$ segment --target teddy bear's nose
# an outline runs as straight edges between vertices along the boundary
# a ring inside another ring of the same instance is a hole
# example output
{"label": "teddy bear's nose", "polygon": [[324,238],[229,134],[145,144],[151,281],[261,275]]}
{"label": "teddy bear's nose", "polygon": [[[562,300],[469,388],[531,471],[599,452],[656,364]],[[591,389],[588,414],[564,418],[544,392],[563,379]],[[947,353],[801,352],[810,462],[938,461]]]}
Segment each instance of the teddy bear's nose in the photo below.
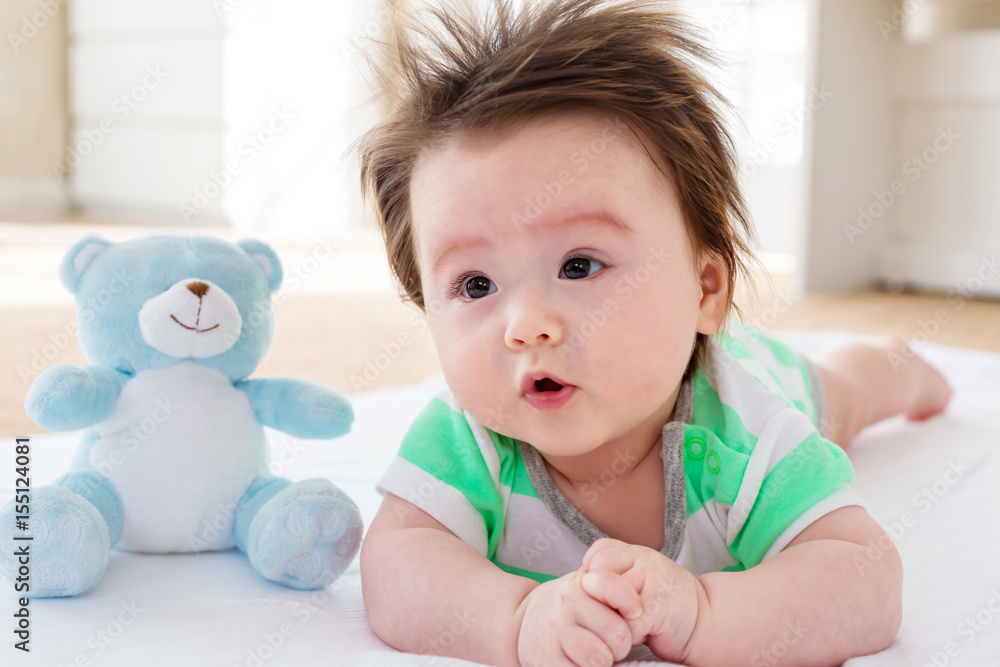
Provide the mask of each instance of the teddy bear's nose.
{"label": "teddy bear's nose", "polygon": [[187,284],[186,286],[188,290],[200,298],[209,291],[209,285],[203,282],[199,281],[195,281]]}

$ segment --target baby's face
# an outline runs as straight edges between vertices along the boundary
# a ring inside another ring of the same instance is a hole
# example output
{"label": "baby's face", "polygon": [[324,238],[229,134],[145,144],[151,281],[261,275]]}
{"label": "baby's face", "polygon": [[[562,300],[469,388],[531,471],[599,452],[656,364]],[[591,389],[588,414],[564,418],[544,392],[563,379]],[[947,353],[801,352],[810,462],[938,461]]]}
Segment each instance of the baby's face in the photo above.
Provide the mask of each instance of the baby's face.
{"label": "baby's face", "polygon": [[461,405],[474,417],[496,432],[525,441],[553,457],[585,454],[646,424],[663,424],[670,417],[670,398],[681,381],[697,332],[714,333],[720,324],[717,310],[702,293],[705,285],[717,286],[723,275],[718,265],[694,258],[676,192],[625,125],[595,114],[575,113],[536,120],[487,143],[462,136],[420,156],[410,185],[415,244],[429,324],[449,387]]}

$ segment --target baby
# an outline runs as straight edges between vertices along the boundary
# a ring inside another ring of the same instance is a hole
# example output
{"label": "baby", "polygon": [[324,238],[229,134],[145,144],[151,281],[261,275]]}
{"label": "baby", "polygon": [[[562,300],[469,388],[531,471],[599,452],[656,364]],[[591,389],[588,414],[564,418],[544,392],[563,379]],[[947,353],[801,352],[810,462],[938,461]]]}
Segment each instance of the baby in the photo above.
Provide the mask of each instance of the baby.
{"label": "baby", "polygon": [[364,190],[374,199],[391,266],[407,297],[426,313],[448,388],[421,412],[377,486],[384,499],[360,551],[363,594],[372,629],[399,650],[512,666],[611,665],[642,643],[661,659],[696,665],[834,664],[887,647],[901,624],[902,566],[892,543],[849,487],[854,473],[844,451],[861,428],[896,414],[919,420],[943,411],[952,393],[944,379],[897,337],[840,347],[811,362],[763,333],[728,324],[736,279],[745,276],[753,234],[737,181],[733,146],[722,121],[721,100],[700,71],[712,56],[671,7],[643,0],[561,0],[514,10],[509,0],[494,0],[488,15],[461,5],[392,17],[388,56],[375,70],[389,115],[359,142]]}

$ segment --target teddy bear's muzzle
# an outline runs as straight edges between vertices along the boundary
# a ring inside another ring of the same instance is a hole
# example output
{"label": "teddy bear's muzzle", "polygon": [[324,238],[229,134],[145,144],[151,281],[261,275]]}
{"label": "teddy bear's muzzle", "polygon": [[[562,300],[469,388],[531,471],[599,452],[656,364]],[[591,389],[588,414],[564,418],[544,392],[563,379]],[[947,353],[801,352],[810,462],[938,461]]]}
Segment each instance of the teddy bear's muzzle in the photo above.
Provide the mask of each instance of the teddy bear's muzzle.
{"label": "teddy bear's muzzle", "polygon": [[242,320],[236,303],[223,289],[207,280],[190,278],[179,281],[161,294],[146,301],[139,313],[139,324],[144,342],[165,354],[180,358],[205,358],[219,354],[229,349],[239,337],[242,326]]}

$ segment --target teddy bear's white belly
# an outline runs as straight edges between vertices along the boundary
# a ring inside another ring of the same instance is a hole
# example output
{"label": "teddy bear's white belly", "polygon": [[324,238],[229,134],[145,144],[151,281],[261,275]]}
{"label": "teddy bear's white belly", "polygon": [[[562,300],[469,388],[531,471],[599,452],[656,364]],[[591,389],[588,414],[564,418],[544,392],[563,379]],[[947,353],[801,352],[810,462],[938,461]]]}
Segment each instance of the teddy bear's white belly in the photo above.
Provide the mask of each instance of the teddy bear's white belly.
{"label": "teddy bear's white belly", "polygon": [[119,547],[127,550],[164,553],[224,549],[234,546],[233,529],[235,506],[253,479],[266,471],[268,451],[265,435],[253,412],[246,394],[234,388],[227,376],[187,360],[165,368],[142,371],[126,384],[110,417],[94,428],[100,437],[90,450],[90,465],[113,482],[124,503],[125,525]]}

